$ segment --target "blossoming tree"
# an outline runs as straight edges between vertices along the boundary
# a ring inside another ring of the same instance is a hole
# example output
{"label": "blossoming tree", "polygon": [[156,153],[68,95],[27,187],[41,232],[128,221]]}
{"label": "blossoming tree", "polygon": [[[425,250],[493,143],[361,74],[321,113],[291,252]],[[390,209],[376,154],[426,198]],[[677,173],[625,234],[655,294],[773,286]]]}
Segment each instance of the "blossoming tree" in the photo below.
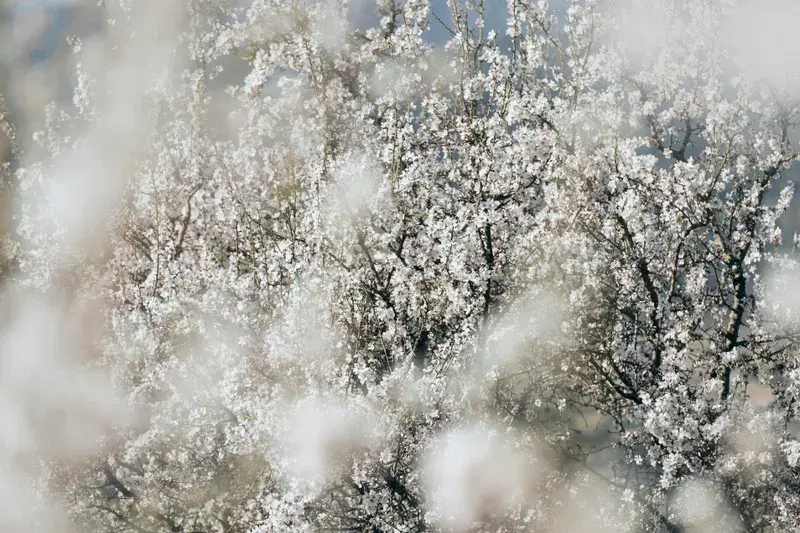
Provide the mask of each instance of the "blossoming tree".
{"label": "blossoming tree", "polygon": [[[35,427],[22,454],[40,460],[38,491],[67,512],[66,521],[86,531],[132,532],[489,531],[794,531],[800,523],[797,331],[786,304],[794,273],[787,215],[792,196],[790,167],[797,154],[798,94],[787,73],[753,74],[727,35],[746,8],[727,0],[647,2],[653,38],[636,41],[623,31],[642,21],[639,3],[460,0],[378,0],[375,5],[344,0],[178,0],[170,3],[126,2],[118,12],[103,4],[110,21],[95,40],[72,40],[78,73],[72,102],[49,105],[33,143],[16,139],[20,162],[8,176],[16,201],[12,270],[7,284],[18,298],[57,301],[54,323],[67,332],[88,315],[91,335],[62,335],[76,366],[114,383],[114,408],[106,392],[80,396],[70,384],[36,408],[67,444],[44,447]],[[374,26],[351,24],[356,9],[375,9]],[[506,28],[489,28],[483,21],[495,9],[507,12]],[[449,37],[442,47],[428,38],[432,26]]]}

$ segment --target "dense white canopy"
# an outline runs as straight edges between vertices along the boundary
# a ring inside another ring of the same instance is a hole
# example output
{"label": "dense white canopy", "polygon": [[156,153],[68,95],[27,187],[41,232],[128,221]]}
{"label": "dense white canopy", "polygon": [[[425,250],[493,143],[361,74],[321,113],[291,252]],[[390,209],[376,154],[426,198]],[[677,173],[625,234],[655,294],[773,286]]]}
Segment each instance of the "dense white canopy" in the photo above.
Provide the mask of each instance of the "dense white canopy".
{"label": "dense white canopy", "polygon": [[[2,252],[5,279],[0,342],[0,497],[3,531],[290,533],[326,531],[391,532],[685,531],[790,532],[800,528],[799,364],[791,167],[798,153],[798,87],[789,7],[770,2],[777,19],[765,42],[752,4],[730,0],[587,0],[549,5],[546,0],[450,0],[447,6],[425,0],[176,0],[168,3],[131,0],[98,5],[109,19],[100,36],[70,40],[75,94],[70,102],[19,101],[0,130],[11,155],[2,170],[15,207]],[[7,63],[9,84],[34,83],[37,74]],[[433,26],[448,36],[443,46],[429,38]],[[355,9],[375,9],[375,16],[354,17]],[[36,125],[32,139],[13,134]]]}

